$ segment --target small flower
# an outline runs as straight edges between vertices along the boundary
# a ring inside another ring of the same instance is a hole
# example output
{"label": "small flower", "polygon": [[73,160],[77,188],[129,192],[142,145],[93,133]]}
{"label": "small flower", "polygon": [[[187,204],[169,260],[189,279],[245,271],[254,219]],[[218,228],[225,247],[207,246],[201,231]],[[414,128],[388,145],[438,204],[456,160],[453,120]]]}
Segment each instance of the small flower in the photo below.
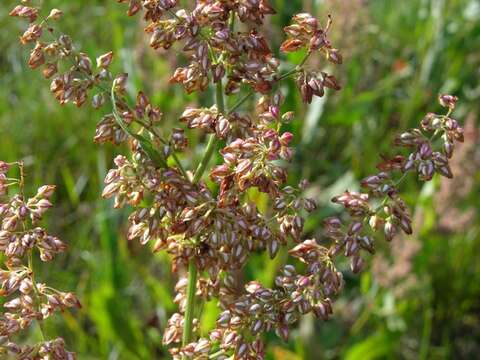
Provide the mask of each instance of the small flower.
{"label": "small flower", "polygon": [[444,107],[446,107],[452,110],[454,109],[457,101],[458,101],[458,97],[450,95],[442,94],[443,95],[439,95],[439,103]]}
{"label": "small flower", "polygon": [[[74,355],[65,350],[63,340],[59,339],[40,343],[35,347],[17,345],[12,341],[22,330],[26,330],[33,321],[42,321],[57,311],[62,311],[68,307],[80,307],[80,303],[73,293],[63,293],[45,285],[37,283],[34,277],[36,274],[29,259],[35,253],[39,252],[41,261],[51,261],[55,255],[66,250],[66,245],[59,239],[50,235],[42,228],[32,226],[52,204],[49,200],[55,191],[55,186],[45,185],[39,188],[35,196],[29,199],[24,199],[24,167],[23,163],[14,163],[19,170],[22,181],[18,182],[20,189],[18,194],[11,195],[2,206],[0,213],[0,219],[3,229],[0,233],[0,250],[3,254],[5,269],[0,271],[0,290],[4,311],[0,317],[0,326],[3,340],[0,346],[0,352],[9,356],[32,356],[36,357],[54,355],[58,358],[67,359],[73,359]],[[0,174],[5,175],[13,165],[0,161]]]}

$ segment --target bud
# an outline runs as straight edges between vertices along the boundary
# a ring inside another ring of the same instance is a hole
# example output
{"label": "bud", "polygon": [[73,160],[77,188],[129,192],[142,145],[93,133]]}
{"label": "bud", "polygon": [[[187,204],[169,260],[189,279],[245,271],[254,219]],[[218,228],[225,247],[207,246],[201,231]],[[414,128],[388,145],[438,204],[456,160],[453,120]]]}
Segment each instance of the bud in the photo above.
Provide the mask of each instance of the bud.
{"label": "bud", "polygon": [[351,264],[350,262],[352,272],[356,274],[357,273],[361,271],[364,265],[364,259],[359,256],[354,256],[351,260]]}
{"label": "bud", "polygon": [[28,63],[30,67],[30,68],[35,69],[45,63],[45,56],[41,44],[37,44],[37,46],[31,51]]}
{"label": "bud", "polygon": [[92,62],[90,58],[85,54],[80,52],[78,60],[78,65],[81,70],[90,75],[92,72]]}
{"label": "bud", "polygon": [[339,89],[340,91],[341,87],[338,83],[337,79],[332,75],[327,74],[323,73],[324,76],[323,81],[323,85],[324,83],[325,87],[333,89],[338,91]]}
{"label": "bud", "polygon": [[53,194],[55,192],[56,186],[54,185],[43,185],[45,186],[41,186],[37,191],[36,197],[41,198],[50,198]]}
{"label": "bud", "polygon": [[431,157],[432,153],[432,149],[430,143],[426,142],[424,142],[420,145],[419,152],[419,153],[422,159],[427,159]]}
{"label": "bud", "polygon": [[7,163],[3,161],[0,161],[0,174],[4,174],[8,172],[10,168],[10,165]]}
{"label": "bud", "polygon": [[452,111],[455,107],[458,97],[450,95],[442,94],[443,95],[439,95],[439,102],[441,106],[448,108]]}
{"label": "bud", "polygon": [[299,39],[290,39],[283,42],[280,48],[280,51],[285,52],[283,53],[293,52],[297,51],[305,45],[303,41]]}
{"label": "bud", "polygon": [[57,9],[52,9],[50,12],[49,17],[48,15],[47,20],[58,20],[63,16],[63,12],[61,10]]}
{"label": "bud", "polygon": [[81,308],[81,306],[80,302],[76,296],[72,293],[65,293],[67,294],[62,294],[62,300],[63,304],[67,307],[70,307]]}
{"label": "bud", "polygon": [[352,234],[358,233],[362,230],[363,226],[363,224],[361,222],[357,221],[355,222],[354,222],[350,225],[348,233],[350,235],[354,235]]}
{"label": "bud", "polygon": [[222,115],[218,121],[217,120],[216,127],[216,132],[219,137],[223,138],[227,135],[229,130],[230,130],[230,124],[228,120],[224,117]]}
{"label": "bud", "polygon": [[59,43],[63,48],[67,50],[71,50],[72,48],[72,42],[71,38],[67,35],[62,34],[59,38]]}
{"label": "bud", "polygon": [[113,52],[111,51],[107,53],[100,56],[96,59],[96,63],[98,68],[102,68],[104,69],[108,68],[111,63],[113,59]]}
{"label": "bud", "polygon": [[218,83],[224,77],[225,73],[225,66],[224,68],[223,64],[214,64],[213,66],[212,64],[212,69],[213,79],[215,83]]}
{"label": "bud", "polygon": [[454,147],[454,143],[448,140],[447,139],[444,143],[443,147],[445,155],[448,157],[446,158],[451,158],[453,155]]}
{"label": "bud", "polygon": [[317,205],[315,201],[315,200],[309,198],[305,198],[307,199],[304,199],[304,208],[307,212],[311,212],[317,209]]}
{"label": "bud", "polygon": [[96,109],[98,109],[104,105],[106,100],[105,101],[105,97],[103,93],[98,93],[100,94],[95,94],[92,99],[92,107]]}
{"label": "bud", "polygon": [[375,231],[377,231],[380,226],[381,226],[383,221],[382,220],[379,216],[375,215],[374,215],[370,217],[369,222],[370,227]]}
{"label": "bud", "polygon": [[57,64],[53,63],[47,63],[42,71],[43,76],[47,79],[48,79],[55,75],[58,71]]}
{"label": "bud", "polygon": [[30,23],[34,22],[37,19],[38,15],[38,9],[31,7],[19,5],[17,5],[9,14],[9,16],[18,17],[28,18]]}
{"label": "bud", "polygon": [[447,165],[436,167],[436,171],[441,174],[441,175],[450,179],[453,178],[453,174],[451,170],[449,165],[447,163]]}
{"label": "bud", "polygon": [[396,232],[396,228],[394,224],[390,221],[387,221],[384,226],[384,233],[387,241],[391,241],[394,237]]}
{"label": "bud", "polygon": [[343,61],[342,56],[339,51],[338,49],[331,49],[327,51],[327,59],[331,62],[337,64],[342,64]]}
{"label": "bud", "polygon": [[288,123],[292,121],[294,117],[295,116],[293,111],[289,111],[289,112],[284,113],[281,118],[283,122]]}
{"label": "bud", "polygon": [[125,89],[128,77],[128,74],[124,73],[122,74],[121,74],[114,79],[114,83],[115,91],[119,92],[121,93],[125,91]]}

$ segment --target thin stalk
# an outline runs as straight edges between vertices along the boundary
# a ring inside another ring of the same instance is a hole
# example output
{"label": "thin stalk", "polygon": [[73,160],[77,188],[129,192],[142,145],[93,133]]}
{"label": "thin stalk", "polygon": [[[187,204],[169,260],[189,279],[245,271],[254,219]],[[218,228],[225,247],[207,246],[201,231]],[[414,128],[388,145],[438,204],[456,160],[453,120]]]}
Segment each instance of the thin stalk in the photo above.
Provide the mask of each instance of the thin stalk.
{"label": "thin stalk", "polygon": [[211,134],[208,139],[207,146],[207,147],[203,156],[195,172],[194,177],[192,181],[195,184],[199,182],[205,171],[210,159],[212,156],[215,149],[217,143],[216,134]]}
{"label": "thin stalk", "polygon": [[[182,341],[182,345],[185,346],[192,341],[192,335],[196,288],[197,276],[198,271],[194,259],[190,259],[188,269],[188,275],[187,294]],[[194,175],[192,182],[194,184],[198,183],[201,179],[214,152],[217,144],[216,134],[211,134],[209,138],[206,149]],[[223,113],[225,112],[225,108],[222,84],[220,80],[216,85],[216,103],[219,110]]]}
{"label": "thin stalk", "polygon": [[[211,134],[209,137],[206,150],[195,172],[194,177],[192,181],[194,184],[198,183],[203,175],[215,149],[217,143],[216,134]],[[223,93],[223,89],[221,81],[216,84],[216,104],[218,108],[221,113],[225,113],[225,106]]]}
{"label": "thin stalk", "polygon": [[[31,273],[31,279],[33,287],[34,292],[36,297],[36,301],[38,309],[39,312],[40,310],[40,305],[39,300],[40,294],[36,284],[33,266],[33,250],[30,250],[28,254],[28,266],[29,270]],[[42,340],[44,341],[46,340],[45,331],[43,327],[43,325],[41,321],[37,319],[36,322],[38,326],[41,336]]]}
{"label": "thin stalk", "polygon": [[189,263],[188,274],[187,297],[186,308],[185,312],[184,325],[182,339],[182,345],[185,346],[191,342],[192,338],[193,321],[194,311],[194,304],[196,288],[197,276],[197,270],[196,265],[193,259]]}
{"label": "thin stalk", "polygon": [[173,150],[171,155],[177,165],[177,166],[184,177],[187,179],[189,178],[187,173],[176,153]]}
{"label": "thin stalk", "polygon": [[[168,145],[168,141],[162,138],[160,134],[156,131],[154,127],[149,125],[148,123],[145,123],[141,120],[137,119],[135,121],[148,131],[164,145]],[[185,169],[181,163],[175,151],[172,151],[171,155],[178,167],[183,176],[187,179],[189,178]]]}
{"label": "thin stalk", "polygon": [[157,166],[165,168],[167,167],[166,161],[153,147],[152,143],[146,138],[139,134],[135,134],[134,132],[130,130],[118,113],[116,102],[115,93],[115,81],[112,86],[110,95],[112,104],[112,112],[117,123],[122,129],[126,133],[138,141],[143,151],[149,156],[151,160],[155,162]]}
{"label": "thin stalk", "polygon": [[236,103],[233,105],[228,114],[230,114],[232,113],[244,103],[251,97],[253,96],[254,92],[250,92],[247,94]]}
{"label": "thin stalk", "polygon": [[[306,63],[311,54],[310,50],[298,65],[293,68],[276,79],[275,82],[279,82],[292,75],[295,74],[300,71],[302,66]],[[254,95],[255,91],[250,91],[236,103],[234,104],[227,114],[228,115],[230,115],[251,97]]]}
{"label": "thin stalk", "polygon": [[208,358],[209,360],[213,360],[216,359],[221,356],[225,354],[225,351],[223,350],[219,350],[218,352],[211,354]]}
{"label": "thin stalk", "polygon": [[302,67],[306,62],[310,56],[311,55],[311,51],[308,51],[306,55],[304,57],[299,64],[289,71],[282,75],[277,79],[277,82],[282,80],[296,73],[301,70]]}
{"label": "thin stalk", "polygon": [[18,164],[20,174],[19,185],[19,189],[22,200],[26,199],[25,198],[24,192],[25,176],[24,162],[23,161],[19,161]]}
{"label": "thin stalk", "polygon": [[233,11],[232,10],[231,15],[229,21],[229,29],[232,33],[234,31],[235,25],[235,12]]}

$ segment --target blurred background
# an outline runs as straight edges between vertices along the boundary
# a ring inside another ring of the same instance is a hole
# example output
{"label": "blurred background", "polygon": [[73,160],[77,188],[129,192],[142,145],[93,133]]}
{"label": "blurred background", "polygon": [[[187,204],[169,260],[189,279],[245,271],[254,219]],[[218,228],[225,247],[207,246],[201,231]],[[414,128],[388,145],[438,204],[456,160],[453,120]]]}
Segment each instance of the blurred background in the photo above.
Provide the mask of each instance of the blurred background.
{"label": "blurred background", "polygon": [[[307,107],[302,104],[292,82],[284,84],[285,110],[295,110],[298,120],[289,129],[295,134],[296,153],[289,181],[296,185],[304,177],[311,182],[310,192],[322,205],[309,219],[306,226],[308,236],[319,236],[321,219],[340,210],[329,203],[331,196],[347,189],[358,189],[358,180],[374,171],[381,154],[392,155],[392,139],[397,131],[417,125],[427,111],[440,111],[436,98],[438,93],[450,93],[461,97],[455,115],[465,126],[466,140],[453,159],[454,181],[444,181],[438,177],[424,185],[412,179],[404,183],[402,190],[415,215],[415,234],[388,244],[381,244],[368,269],[358,276],[351,275],[348,264],[340,264],[346,280],[345,291],[335,304],[333,319],[325,323],[306,317],[293,333],[287,344],[269,335],[268,359],[476,359],[480,357],[480,149],[478,112],[480,105],[480,1],[476,0],[322,0],[269,0],[278,12],[264,30],[278,49],[281,29],[295,12],[308,11],[323,20],[328,13],[334,15],[333,44],[344,52],[344,64],[335,71],[344,87],[340,93],[331,93]],[[176,310],[171,294],[175,280],[171,278],[168,258],[163,254],[152,255],[151,251],[125,239],[127,210],[114,212],[110,203],[100,198],[104,176],[116,153],[127,153],[126,149],[93,144],[94,129],[102,114],[86,108],[79,110],[72,105],[61,107],[55,102],[39,72],[30,70],[25,64],[29,53],[18,44],[17,38],[25,24],[6,16],[16,1],[3,0],[0,7],[0,159],[8,161],[22,159],[26,162],[29,190],[46,183],[59,185],[54,208],[46,221],[51,232],[58,235],[70,245],[70,251],[43,267],[40,277],[57,288],[75,291],[84,305],[81,311],[51,318],[46,324],[47,334],[64,336],[70,349],[79,353],[79,359],[160,359],[168,357],[160,345],[163,329],[170,314]],[[67,14],[60,23],[61,29],[72,36],[78,48],[94,57],[113,49],[116,54],[115,70],[129,72],[131,94],[142,88],[163,111],[166,127],[173,126],[186,105],[195,103],[210,104],[211,94],[185,96],[181,88],[166,84],[175,60],[174,52],[156,53],[148,47],[139,17],[127,18],[124,7],[114,1],[88,0],[77,1],[51,0],[43,2],[46,8],[59,7]],[[283,255],[273,262],[260,255],[249,263],[245,273],[271,285]],[[191,137],[192,151],[181,160],[188,166],[195,164],[201,154],[203,138]],[[207,303],[203,311],[202,328],[207,329],[216,319],[215,303]],[[34,340],[40,335],[33,330],[28,336]],[[285,59],[285,68],[297,58]]]}

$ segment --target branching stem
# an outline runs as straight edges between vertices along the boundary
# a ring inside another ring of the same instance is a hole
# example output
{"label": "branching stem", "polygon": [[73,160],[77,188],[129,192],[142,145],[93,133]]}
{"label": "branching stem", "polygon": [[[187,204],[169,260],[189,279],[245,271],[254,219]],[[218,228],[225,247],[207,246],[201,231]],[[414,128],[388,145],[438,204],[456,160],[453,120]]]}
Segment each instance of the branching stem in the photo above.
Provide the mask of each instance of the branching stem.
{"label": "branching stem", "polygon": [[[197,277],[197,270],[194,258],[190,259],[189,263],[188,272],[187,297],[185,312],[183,333],[182,340],[182,345],[185,346],[192,341],[193,320],[195,304],[195,297]],[[217,144],[217,139],[215,134],[211,134],[209,137],[206,149],[194,175],[192,182],[193,184],[197,184],[201,179],[214,152]],[[216,103],[219,110],[223,113],[225,112],[225,105],[223,93],[223,87],[220,80],[216,85]]]}
{"label": "branching stem", "polygon": [[[295,74],[299,72],[310,56],[311,52],[309,51],[298,65],[293,68],[276,79],[275,82],[279,82],[290,76]],[[230,115],[242,105],[251,97],[256,93],[252,90],[243,97],[236,103],[234,104],[227,114]]]}
{"label": "branching stem", "polygon": [[[28,254],[28,266],[32,283],[32,286],[35,293],[37,306],[38,307],[38,311],[40,311],[40,299],[39,301],[40,294],[36,284],[33,266],[33,249],[31,249]],[[36,322],[38,326],[40,333],[42,341],[46,341],[45,331],[43,327],[43,325],[41,321],[37,319]]]}

